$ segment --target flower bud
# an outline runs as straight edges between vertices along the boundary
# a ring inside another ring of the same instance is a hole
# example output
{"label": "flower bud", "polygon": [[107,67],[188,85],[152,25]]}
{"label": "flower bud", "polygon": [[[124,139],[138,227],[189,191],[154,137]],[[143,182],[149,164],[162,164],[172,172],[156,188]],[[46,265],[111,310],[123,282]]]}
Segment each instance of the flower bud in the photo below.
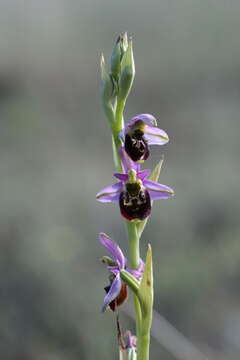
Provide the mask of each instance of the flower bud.
{"label": "flower bud", "polygon": [[118,81],[120,75],[121,67],[122,52],[121,43],[122,40],[121,35],[120,35],[117,40],[112,53],[111,60],[111,73],[115,80]]}
{"label": "flower bud", "polygon": [[127,51],[124,53],[121,65],[121,74],[119,82],[119,98],[124,101],[125,101],[131,89],[135,74],[135,67],[133,53],[132,46],[132,42],[130,39],[128,46]]}
{"label": "flower bud", "polygon": [[123,57],[127,50],[128,46],[128,42],[127,33],[124,33],[122,36],[121,33],[118,37],[114,47],[113,50],[111,58],[111,74],[117,82],[118,82],[121,72],[121,64]]}
{"label": "flower bud", "polygon": [[100,62],[101,72],[101,93],[104,101],[107,102],[111,101],[113,97],[113,84],[111,78],[108,73],[106,67],[104,57],[102,54]]}
{"label": "flower bud", "polygon": [[127,33],[126,31],[123,35],[121,41],[122,39],[121,44],[122,54],[123,54],[127,51],[128,45],[128,40]]}
{"label": "flower bud", "polygon": [[101,72],[101,91],[102,101],[105,113],[111,124],[114,120],[114,112],[112,104],[112,101],[114,97],[114,87],[113,82],[111,76],[107,73],[104,57],[102,54],[100,62]]}

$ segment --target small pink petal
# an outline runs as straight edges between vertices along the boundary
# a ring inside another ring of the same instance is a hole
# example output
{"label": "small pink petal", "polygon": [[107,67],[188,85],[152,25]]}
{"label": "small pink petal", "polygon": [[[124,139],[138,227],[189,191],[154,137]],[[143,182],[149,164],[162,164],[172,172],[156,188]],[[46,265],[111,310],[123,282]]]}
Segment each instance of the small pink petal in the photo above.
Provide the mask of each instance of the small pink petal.
{"label": "small pink petal", "polygon": [[138,171],[137,174],[138,178],[142,180],[143,180],[150,175],[151,171],[150,169],[146,169],[144,170]]}

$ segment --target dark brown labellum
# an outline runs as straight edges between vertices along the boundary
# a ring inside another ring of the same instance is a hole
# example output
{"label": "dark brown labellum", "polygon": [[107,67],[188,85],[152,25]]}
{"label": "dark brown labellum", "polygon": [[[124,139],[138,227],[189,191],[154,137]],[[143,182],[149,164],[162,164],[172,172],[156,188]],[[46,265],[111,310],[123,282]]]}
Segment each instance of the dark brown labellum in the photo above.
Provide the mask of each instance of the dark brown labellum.
{"label": "dark brown labellum", "polygon": [[126,190],[120,193],[119,202],[120,210],[123,217],[130,221],[136,219],[142,220],[149,216],[151,211],[151,201],[150,196],[147,190],[143,187],[139,186],[139,184],[135,184],[127,183],[126,186]]}
{"label": "dark brown labellum", "polygon": [[148,144],[145,138],[144,137],[144,133],[141,129],[136,129],[130,134],[126,134],[125,137],[125,150],[130,158],[134,161],[145,160],[149,157],[149,151]]}

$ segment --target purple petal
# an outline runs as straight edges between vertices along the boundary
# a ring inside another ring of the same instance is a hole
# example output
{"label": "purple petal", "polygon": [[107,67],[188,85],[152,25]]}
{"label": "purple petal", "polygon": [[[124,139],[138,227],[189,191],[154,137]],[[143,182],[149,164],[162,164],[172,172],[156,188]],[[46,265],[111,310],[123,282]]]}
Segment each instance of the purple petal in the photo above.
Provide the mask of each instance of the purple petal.
{"label": "purple petal", "polygon": [[115,275],[117,275],[119,272],[119,267],[117,266],[108,266],[107,269]]}
{"label": "purple petal", "polygon": [[128,175],[127,174],[123,174],[115,173],[114,175],[115,177],[123,182],[126,182],[128,179]]}
{"label": "purple petal", "polygon": [[144,122],[147,125],[151,127],[153,126],[157,126],[157,122],[155,118],[155,117],[150,114],[141,114],[134,116],[129,122],[127,125],[129,127],[130,127],[134,125],[136,121],[140,120]]}
{"label": "purple petal", "polygon": [[118,265],[120,270],[125,268],[126,262],[126,260],[119,246],[109,237],[105,234],[104,233],[100,233],[99,235],[99,239],[101,243],[108,251],[112,256],[115,261],[116,261]]}
{"label": "purple petal", "polygon": [[125,337],[127,341],[126,345],[126,349],[129,349],[136,348],[137,339],[136,336],[132,335],[130,331],[127,331],[124,336]]}
{"label": "purple petal", "polygon": [[98,192],[96,196],[97,200],[104,203],[107,202],[116,202],[119,200],[119,196],[122,190],[123,185],[122,182],[118,182],[118,183],[108,186],[104,188],[99,192]]}
{"label": "purple petal", "polygon": [[171,188],[167,186],[154,181],[148,180],[150,179],[146,179],[142,181],[144,185],[148,190],[160,191],[167,192],[171,194],[175,193],[174,192]]}
{"label": "purple petal", "polygon": [[142,277],[144,271],[145,265],[145,263],[141,260],[143,259],[140,259],[140,263],[138,269],[132,270],[134,269],[127,269],[129,268],[125,269],[130,273],[138,280]]}
{"label": "purple petal", "polygon": [[142,180],[143,180],[150,175],[151,171],[152,170],[146,169],[144,170],[138,171],[137,174],[138,178]]}
{"label": "purple petal", "polygon": [[122,284],[121,285],[120,273],[118,273],[113,281],[109,290],[104,299],[103,304],[101,310],[103,312],[104,312],[109,304],[117,297],[120,292]]}
{"label": "purple petal", "polygon": [[140,261],[139,266],[137,270],[143,274],[145,268],[145,264],[141,258]]}
{"label": "purple petal", "polygon": [[148,191],[151,199],[152,200],[167,199],[173,196],[174,195],[166,192],[152,191]]}
{"label": "purple petal", "polygon": [[166,199],[174,195],[174,190],[169,187],[165,185],[149,180],[144,180],[143,183],[147,190],[148,190],[151,200],[164,199]]}
{"label": "purple petal", "polygon": [[120,149],[119,149],[121,161],[124,173],[126,173],[127,174],[130,169],[135,169],[133,170],[139,171],[140,169],[140,164],[137,163],[130,159],[130,157],[129,157],[124,149],[124,147],[120,147]]}
{"label": "purple petal", "polygon": [[143,274],[141,273],[137,270],[129,269],[127,268],[126,270],[138,280],[142,277]]}
{"label": "purple petal", "polygon": [[159,128],[150,126],[146,126],[145,130],[144,131],[144,137],[147,141],[149,145],[162,145],[166,144],[169,140],[169,138],[166,132],[163,130]]}

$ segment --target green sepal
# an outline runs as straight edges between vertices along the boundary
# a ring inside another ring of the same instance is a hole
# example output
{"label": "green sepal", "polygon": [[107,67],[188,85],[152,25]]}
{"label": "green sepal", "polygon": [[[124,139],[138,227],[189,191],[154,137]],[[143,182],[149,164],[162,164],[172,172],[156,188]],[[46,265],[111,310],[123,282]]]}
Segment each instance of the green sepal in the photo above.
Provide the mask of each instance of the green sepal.
{"label": "green sepal", "polygon": [[138,292],[138,296],[140,303],[142,314],[142,329],[143,333],[148,333],[151,326],[152,320],[153,297],[153,280],[152,257],[152,252],[150,244],[149,243],[146,259],[145,268],[142,279],[141,280]]}
{"label": "green sepal", "polygon": [[102,263],[108,266],[115,266],[117,265],[115,261],[114,261],[108,256],[103,256],[100,260]]}
{"label": "green sepal", "polygon": [[[149,180],[153,181],[158,182],[158,181],[160,174],[163,162],[163,158],[162,158],[155,167],[149,177]],[[147,223],[148,219],[149,218],[144,219],[146,220],[140,221],[136,224],[138,233],[140,237]],[[153,200],[152,203],[153,205]]]}
{"label": "green sepal", "polygon": [[132,45],[132,41],[130,40],[128,44],[128,47],[126,52],[124,53],[121,64],[121,74],[119,82],[119,94],[118,96],[121,101],[126,101],[126,99],[131,89],[132,85],[135,75],[135,67],[133,53]]}

